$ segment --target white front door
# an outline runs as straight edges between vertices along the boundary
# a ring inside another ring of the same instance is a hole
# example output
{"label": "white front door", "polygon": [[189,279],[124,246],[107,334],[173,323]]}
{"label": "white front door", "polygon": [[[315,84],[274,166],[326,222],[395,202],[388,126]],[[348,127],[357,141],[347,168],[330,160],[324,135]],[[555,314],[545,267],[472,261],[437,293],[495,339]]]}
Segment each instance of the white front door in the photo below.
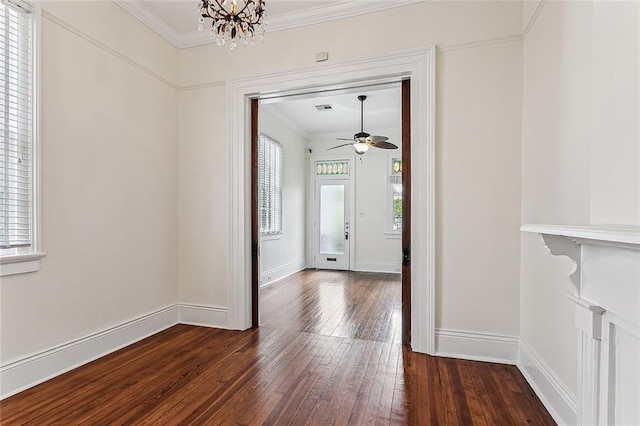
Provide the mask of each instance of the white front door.
{"label": "white front door", "polygon": [[316,268],[324,269],[349,270],[350,227],[349,222],[350,215],[349,210],[349,180],[341,180],[321,179],[316,181],[315,196],[315,245],[314,252]]}

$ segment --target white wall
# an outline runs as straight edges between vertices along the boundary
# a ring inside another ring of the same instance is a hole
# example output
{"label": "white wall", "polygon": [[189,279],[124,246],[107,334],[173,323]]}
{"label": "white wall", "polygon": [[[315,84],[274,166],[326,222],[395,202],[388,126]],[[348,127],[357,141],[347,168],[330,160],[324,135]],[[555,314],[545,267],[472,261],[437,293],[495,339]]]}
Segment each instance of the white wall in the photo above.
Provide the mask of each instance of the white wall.
{"label": "white wall", "polygon": [[594,2],[592,16],[592,69],[593,109],[590,121],[593,131],[591,151],[590,190],[590,223],[611,224],[640,224],[640,4],[636,1],[626,2]]}
{"label": "white wall", "polygon": [[[390,230],[389,226],[391,205],[391,197],[389,179],[389,175],[391,159],[389,151],[372,148],[365,155],[360,157],[356,156],[355,167],[355,238],[355,269],[365,271],[400,272],[402,255],[401,239],[397,236],[392,237],[386,234]],[[388,132],[381,132],[399,145],[399,149],[394,151],[395,157],[401,158],[400,138]]]}
{"label": "white wall", "polygon": [[178,238],[179,302],[208,306],[227,307],[227,288],[223,283],[227,273],[228,255],[226,249],[228,210],[227,148],[223,140],[225,131],[208,126],[212,119],[226,121],[226,105],[219,99],[225,99],[225,87],[214,86],[195,90],[183,90],[179,92],[179,176],[178,180],[179,194]]}
{"label": "white wall", "polygon": [[[517,37],[522,31],[522,5],[516,2],[444,2],[434,1],[355,18],[268,34],[264,45],[230,51],[209,45],[179,50],[181,99],[188,98],[190,103],[181,103],[181,115],[191,117],[194,121],[205,120],[215,132],[192,129],[181,132],[180,147],[196,156],[206,157],[209,153],[201,143],[205,136],[227,159],[227,111],[211,114],[198,106],[226,104],[225,89],[227,80],[313,65],[315,53],[327,50],[331,61],[335,61],[436,44],[442,46],[437,56],[436,142],[437,162],[437,259],[437,327],[518,335],[519,266],[519,234],[520,128],[522,85],[522,44]],[[192,260],[192,268],[206,270],[216,281],[180,281],[180,293],[210,295],[199,303],[226,306],[227,266],[218,262],[204,263],[226,249],[226,239],[222,236],[208,247],[186,246],[179,256]],[[227,189],[216,181],[194,178],[211,167],[198,161],[189,175],[181,173],[180,187],[190,187],[194,194],[213,194],[217,197],[227,196]],[[192,234],[199,230],[214,235],[211,224],[202,217],[179,221],[186,234]],[[401,24],[404,31],[376,31],[354,32],[352,28],[393,28]],[[222,206],[219,215],[229,215],[228,207]]]}
{"label": "white wall", "polygon": [[308,184],[308,154],[306,140],[269,112],[268,107],[261,107],[259,111],[259,131],[281,143],[283,147],[283,163],[284,169],[282,234],[275,236],[260,237],[260,283],[264,285],[305,268],[306,264],[306,222],[308,215],[306,211],[306,199]]}
{"label": "white wall", "polygon": [[[522,222],[564,224],[613,223],[640,224],[640,178],[640,136],[638,132],[639,98],[640,7],[637,2],[545,2],[524,42],[524,77],[522,147]],[[521,335],[568,388],[576,393],[576,356],[577,332],[573,324],[573,306],[565,296],[573,291],[567,274],[572,270],[568,260],[550,256],[537,235],[523,235],[521,243],[521,295],[520,309]]]}
{"label": "white wall", "polygon": [[2,365],[125,322],[169,305],[177,301],[177,139],[177,50],[111,2],[43,2],[41,61],[41,155],[42,249],[47,253],[38,272],[5,277],[1,281],[1,334],[0,357]]}
{"label": "white wall", "polygon": [[520,146],[522,67],[522,47],[520,43],[508,43],[443,53],[438,58],[437,81],[436,146],[436,273],[437,323],[440,328],[493,332],[508,335],[518,335],[519,240]]}
{"label": "white wall", "polygon": [[[399,146],[398,150],[385,150],[372,148],[363,156],[356,155],[352,175],[354,182],[354,213],[355,221],[351,234],[355,240],[355,264],[350,266],[352,270],[382,272],[400,272],[401,262],[401,240],[399,235],[395,236],[387,235],[390,210],[389,178],[391,157],[401,158],[401,132],[400,128],[392,129],[378,129],[369,129],[369,131],[389,137],[389,141]],[[329,151],[327,149],[341,143],[337,138],[351,135],[335,135],[317,136],[310,139],[309,146],[315,155],[336,154],[346,154],[353,157],[353,147],[349,146]],[[400,110],[398,110],[398,122],[401,121]]]}

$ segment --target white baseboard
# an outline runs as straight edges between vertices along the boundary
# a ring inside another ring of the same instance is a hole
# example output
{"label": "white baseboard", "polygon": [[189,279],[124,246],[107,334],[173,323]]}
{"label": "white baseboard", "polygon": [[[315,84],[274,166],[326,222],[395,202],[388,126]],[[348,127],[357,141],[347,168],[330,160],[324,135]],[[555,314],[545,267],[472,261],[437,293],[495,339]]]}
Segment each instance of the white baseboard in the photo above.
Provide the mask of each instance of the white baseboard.
{"label": "white baseboard", "polygon": [[571,425],[576,424],[577,418],[577,406],[576,397],[558,376],[523,338],[519,338],[517,366],[523,375],[548,411],[559,425]]}
{"label": "white baseboard", "polygon": [[0,367],[0,399],[3,399],[85,364],[177,324],[179,317],[177,305],[172,305],[133,320],[24,358],[7,364]]}
{"label": "white baseboard", "polygon": [[436,355],[441,356],[480,361],[508,364],[512,365],[516,364],[518,349],[518,337],[496,334],[463,331],[442,329],[436,329]]}
{"label": "white baseboard", "polygon": [[178,304],[179,312],[179,322],[185,324],[219,328],[228,329],[228,312],[227,308],[216,307],[182,303]]}
{"label": "white baseboard", "polygon": [[356,260],[354,271],[367,272],[394,273],[401,273],[401,262],[390,262],[368,261],[362,261]]}
{"label": "white baseboard", "polygon": [[262,272],[260,276],[260,286],[265,287],[277,281],[293,274],[302,270],[306,268],[306,261],[304,259],[293,262]]}

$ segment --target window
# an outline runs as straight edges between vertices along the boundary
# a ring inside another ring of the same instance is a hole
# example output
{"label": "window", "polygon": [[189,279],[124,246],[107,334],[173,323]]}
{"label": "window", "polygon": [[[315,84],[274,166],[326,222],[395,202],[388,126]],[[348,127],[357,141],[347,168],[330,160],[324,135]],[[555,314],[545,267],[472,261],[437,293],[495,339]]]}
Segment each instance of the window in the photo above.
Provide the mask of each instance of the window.
{"label": "window", "polygon": [[388,233],[400,233],[402,229],[402,195],[403,191],[402,182],[402,160],[398,158],[392,158],[389,177],[390,211],[388,229]]}
{"label": "window", "polygon": [[259,143],[259,161],[258,184],[259,194],[258,205],[261,235],[270,235],[282,233],[282,198],[283,176],[283,149],[280,143],[261,133]]}
{"label": "window", "polygon": [[[33,262],[43,255],[37,254],[36,203],[34,198],[37,172],[35,139],[34,92],[35,67],[34,18],[34,10],[26,3],[15,1],[5,1],[0,4],[0,256],[0,260],[3,266],[2,275],[32,271],[39,269]],[[17,267],[7,265],[24,261],[33,263]]]}

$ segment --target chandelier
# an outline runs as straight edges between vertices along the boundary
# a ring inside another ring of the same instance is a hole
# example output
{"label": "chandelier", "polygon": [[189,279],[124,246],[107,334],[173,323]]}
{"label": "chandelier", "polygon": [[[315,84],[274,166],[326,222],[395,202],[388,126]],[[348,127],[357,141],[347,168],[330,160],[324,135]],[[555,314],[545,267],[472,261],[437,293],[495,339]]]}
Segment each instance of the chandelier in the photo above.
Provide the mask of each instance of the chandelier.
{"label": "chandelier", "polygon": [[198,29],[201,32],[204,28],[205,18],[212,18],[210,38],[215,41],[219,46],[223,46],[229,41],[231,49],[237,48],[237,40],[244,46],[254,43],[255,32],[261,32],[261,40],[264,40],[264,30],[266,22],[265,0],[216,0],[200,0],[199,6],[200,14]]}

